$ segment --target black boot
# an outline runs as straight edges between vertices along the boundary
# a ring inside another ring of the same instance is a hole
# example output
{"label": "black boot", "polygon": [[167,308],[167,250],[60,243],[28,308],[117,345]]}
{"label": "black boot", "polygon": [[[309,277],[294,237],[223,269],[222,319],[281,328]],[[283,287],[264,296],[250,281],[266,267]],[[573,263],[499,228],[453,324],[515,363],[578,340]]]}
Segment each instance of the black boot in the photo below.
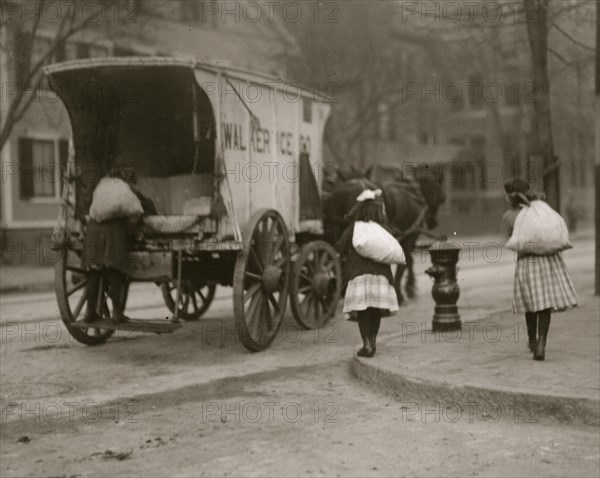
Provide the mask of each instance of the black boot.
{"label": "black boot", "polygon": [[376,352],[376,341],[377,335],[375,334],[376,335],[371,335],[370,339],[371,339],[372,352],[374,356]]}
{"label": "black boot", "polygon": [[537,345],[533,356],[534,360],[542,361],[545,360],[545,349],[550,322],[551,316],[551,309],[547,309],[538,313],[538,329],[539,335]]}
{"label": "black boot", "polygon": [[369,358],[374,356],[374,350],[371,341],[371,337],[363,337],[363,347],[357,352],[357,356],[361,357],[365,357]]}
{"label": "black boot", "polygon": [[358,320],[360,333],[363,341],[363,347],[357,352],[357,356],[362,357],[373,357],[373,350],[371,342],[371,320],[366,311],[358,311]]}
{"label": "black boot", "polygon": [[371,314],[370,333],[370,338],[373,356],[376,352],[376,339],[379,331],[381,319],[381,313],[379,309],[370,309]]}
{"label": "black boot", "polygon": [[101,320],[101,316],[97,313],[98,305],[98,299],[99,289],[101,281],[99,272],[93,270],[89,272],[85,292],[87,304],[85,315],[83,321],[86,323],[92,323]]}
{"label": "black boot", "polygon": [[125,276],[119,272],[111,269],[104,270],[104,275],[108,284],[108,294],[111,300],[113,308],[113,320],[118,323],[129,322],[129,318],[124,314],[125,302],[124,297],[127,285],[127,280]]}
{"label": "black boot", "polygon": [[528,344],[530,352],[533,353],[535,352],[537,343],[537,313],[533,312],[528,312],[525,314],[526,320],[527,331],[528,337]]}

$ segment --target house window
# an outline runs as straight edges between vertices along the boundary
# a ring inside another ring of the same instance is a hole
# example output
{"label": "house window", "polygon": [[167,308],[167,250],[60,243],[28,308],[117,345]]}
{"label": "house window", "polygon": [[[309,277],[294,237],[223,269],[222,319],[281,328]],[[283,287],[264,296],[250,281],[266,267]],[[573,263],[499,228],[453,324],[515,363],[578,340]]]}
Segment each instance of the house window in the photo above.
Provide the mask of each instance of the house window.
{"label": "house window", "polygon": [[395,141],[399,139],[399,128],[401,124],[401,111],[399,105],[399,100],[396,100],[390,104],[389,109],[389,141]]}
{"label": "house window", "polygon": [[66,60],[66,47],[65,42],[66,41],[62,40],[57,44],[54,54],[54,61],[57,62],[62,62]]}
{"label": "house window", "polygon": [[77,42],[75,48],[76,59],[84,59],[91,58],[90,49],[90,45],[89,43]]}
{"label": "house window", "polygon": [[218,18],[219,7],[214,0],[180,0],[180,20],[183,22],[198,22],[211,27],[215,29]]}
{"label": "house window", "polygon": [[[48,88],[47,81],[43,74],[40,70],[31,78],[30,77],[32,65],[36,64],[41,60],[44,66],[51,64],[54,58],[49,53],[52,41],[49,38],[37,36],[33,38],[26,32],[16,29],[15,34],[15,77],[17,85],[20,89],[29,88],[35,85],[38,79],[40,82],[39,87],[43,89]],[[27,79],[30,79],[28,84]]]}
{"label": "house window", "polygon": [[483,108],[484,104],[483,87],[483,83],[481,75],[471,75],[469,79],[466,90],[468,97],[469,104],[471,109],[478,110]]}
{"label": "house window", "polygon": [[180,0],[180,19],[185,22],[198,21],[200,20],[200,3],[195,0]]}
{"label": "house window", "polygon": [[378,138],[382,140],[386,140],[390,139],[390,109],[388,103],[380,103],[377,108],[377,134]]}
{"label": "house window", "polygon": [[22,199],[60,199],[62,172],[66,166],[68,158],[68,140],[43,140],[27,138],[19,138],[19,147],[20,195]]}
{"label": "house window", "polygon": [[303,108],[303,121],[309,123],[313,122],[312,121],[312,109],[313,103],[310,99],[306,98],[302,98]]}
{"label": "house window", "polygon": [[115,47],[113,51],[113,56],[118,57],[127,57],[138,56],[138,54],[133,50],[128,48],[120,47]]}

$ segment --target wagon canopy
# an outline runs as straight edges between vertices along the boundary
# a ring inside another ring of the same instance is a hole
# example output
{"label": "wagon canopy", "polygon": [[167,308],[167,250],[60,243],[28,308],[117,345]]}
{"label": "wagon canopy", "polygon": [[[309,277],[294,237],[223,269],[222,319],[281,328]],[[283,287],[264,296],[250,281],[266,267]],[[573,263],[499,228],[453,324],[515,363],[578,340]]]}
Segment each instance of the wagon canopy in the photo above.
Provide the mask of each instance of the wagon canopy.
{"label": "wagon canopy", "polygon": [[107,172],[113,164],[125,163],[132,165],[140,176],[167,176],[191,173],[194,166],[194,154],[196,146],[194,134],[194,107],[208,109],[200,114],[206,121],[205,129],[214,131],[214,117],[208,100],[195,82],[193,71],[186,62],[154,62],[152,68],[134,61],[105,61],[93,60],[66,63],[47,68],[50,83],[65,105],[71,121],[77,173],[80,178],[77,188],[79,198],[84,198],[76,204],[80,214],[87,208],[92,190],[99,178]]}
{"label": "wagon canopy", "polygon": [[[290,230],[297,232],[320,226],[320,202],[322,159],[322,137],[329,110],[319,93],[283,83],[280,79],[242,69],[173,58],[142,58],[111,58],[73,61],[49,66],[45,70],[51,85],[65,105],[71,120],[78,182],[76,189],[76,213],[80,218],[87,212],[95,184],[114,164],[128,164],[134,166],[139,177],[154,191],[169,188],[157,187],[157,178],[176,177],[180,182],[169,182],[171,194],[196,181],[195,175],[214,176],[217,166],[226,172],[233,204],[228,212],[238,224],[245,224],[255,210],[266,207],[279,209]],[[189,194],[209,196],[211,191],[203,190]],[[216,165],[217,156],[224,161]],[[166,210],[163,214],[178,214]]]}

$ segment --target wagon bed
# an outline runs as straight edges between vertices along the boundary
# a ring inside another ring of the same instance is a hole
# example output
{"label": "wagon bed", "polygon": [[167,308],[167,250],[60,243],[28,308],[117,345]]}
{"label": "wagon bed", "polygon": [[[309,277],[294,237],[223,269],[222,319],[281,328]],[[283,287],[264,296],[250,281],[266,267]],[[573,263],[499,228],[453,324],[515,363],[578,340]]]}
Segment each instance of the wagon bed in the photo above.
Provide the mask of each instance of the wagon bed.
{"label": "wagon bed", "polygon": [[[323,98],[269,76],[232,67],[171,58],[111,58],[66,62],[45,68],[52,88],[58,93],[70,116],[73,138],[70,159],[64,170],[63,205],[54,236],[61,258],[56,267],[57,298],[63,320],[76,340],[92,345],[104,342],[116,329],[167,333],[180,327],[180,319],[197,320],[208,310],[218,285],[233,286],[233,307],[239,338],[249,350],[258,351],[269,347],[282,323],[289,296],[294,317],[305,328],[320,328],[334,315],[340,294],[340,269],[335,250],[324,241],[321,208],[322,136],[329,109]],[[154,201],[159,215],[146,217],[132,232],[127,272],[131,281],[157,282],[173,315],[168,321],[132,321],[124,325],[112,322],[110,304],[103,290],[98,312],[105,318],[91,325],[81,323],[85,301],[86,271],[80,267],[91,196],[98,181],[114,164],[128,164],[137,170],[139,191]],[[289,99],[292,86],[297,100]]]}

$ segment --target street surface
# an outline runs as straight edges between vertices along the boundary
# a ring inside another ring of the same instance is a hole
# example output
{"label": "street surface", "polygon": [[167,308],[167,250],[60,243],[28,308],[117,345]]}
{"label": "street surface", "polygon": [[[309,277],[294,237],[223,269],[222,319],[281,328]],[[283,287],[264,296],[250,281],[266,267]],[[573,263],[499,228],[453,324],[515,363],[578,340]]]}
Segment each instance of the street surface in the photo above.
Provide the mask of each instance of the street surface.
{"label": "street surface", "polygon": [[[230,289],[221,288],[207,315],[171,335],[144,335],[125,333],[101,346],[88,348],[72,340],[60,322],[53,293],[12,294],[0,297],[1,330],[0,372],[2,411],[0,475],[4,476],[477,476],[599,476],[599,429],[541,419],[531,422],[508,412],[498,422],[477,414],[456,419],[423,402],[417,414],[399,400],[377,393],[351,376],[349,362],[360,340],[356,324],[344,321],[340,313],[321,331],[301,331],[290,316],[270,350],[250,355],[235,337]],[[514,257],[511,252],[490,246],[465,252],[459,264],[461,295],[458,303],[464,321],[510,311]],[[425,254],[416,256],[419,297],[405,305],[396,316],[382,321],[381,335],[398,333],[406,321],[429,323],[432,315],[431,280],[422,272],[430,265]],[[128,315],[135,318],[167,316],[160,292],[152,283],[134,286],[128,304]],[[593,243],[585,240],[563,255],[579,290],[591,290]],[[552,320],[568,320],[568,312],[561,317]]]}

